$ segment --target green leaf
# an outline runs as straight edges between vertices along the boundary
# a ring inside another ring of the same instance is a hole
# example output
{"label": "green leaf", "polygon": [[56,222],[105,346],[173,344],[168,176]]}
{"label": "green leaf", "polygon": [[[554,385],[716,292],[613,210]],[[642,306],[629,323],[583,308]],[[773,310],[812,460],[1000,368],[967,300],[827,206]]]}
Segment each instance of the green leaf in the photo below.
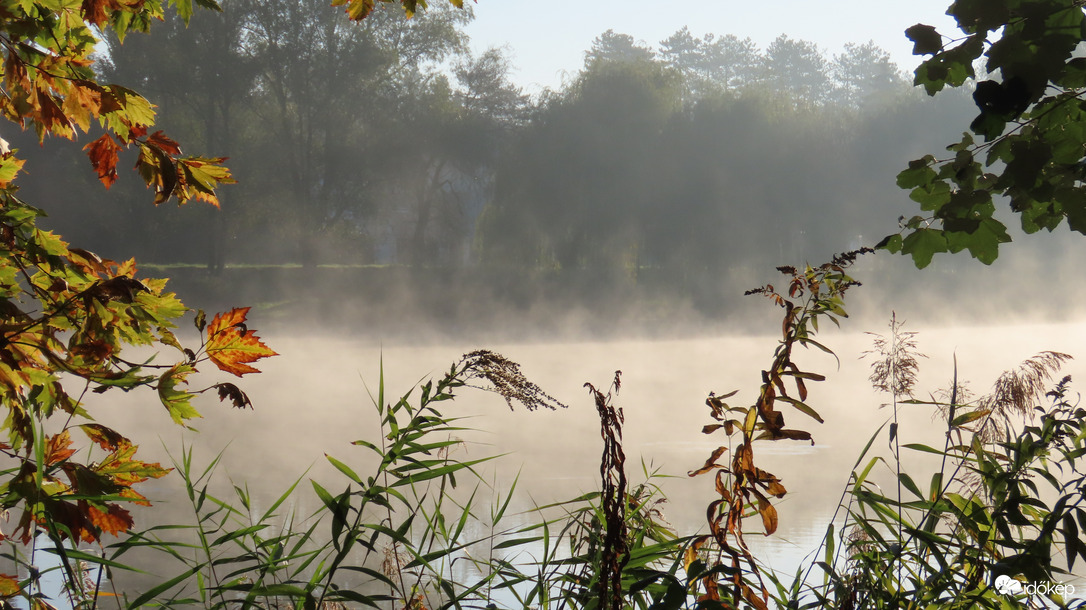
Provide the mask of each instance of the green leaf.
{"label": "green leaf", "polygon": [[921,209],[928,211],[936,210],[951,201],[952,193],[950,186],[945,182],[939,181],[916,187],[910,194],[910,198],[921,204]]}
{"label": "green leaf", "polygon": [[177,14],[184,22],[187,26],[189,24],[193,11],[193,7],[192,0],[171,0],[170,4],[176,7]]}
{"label": "green leaf", "polygon": [[914,42],[912,54],[917,55],[936,54],[943,48],[942,37],[933,26],[921,24],[917,24],[905,29],[905,35]]}
{"label": "green leaf", "polygon": [[998,29],[1010,19],[1010,14],[1007,3],[999,1],[985,0],[954,0],[947,12],[951,16],[955,17],[961,28],[968,33]]}
{"label": "green leaf", "polygon": [[884,249],[892,253],[897,253],[901,251],[903,239],[900,234],[894,234],[885,237],[876,245],[876,249]]}
{"label": "green leaf", "polygon": [[933,229],[921,228],[908,235],[903,241],[901,250],[902,254],[910,254],[917,268],[926,268],[930,263],[934,254],[948,252],[948,246],[946,238],[942,231]]}
{"label": "green leaf", "polygon": [[325,454],[327,460],[341,472],[357,484],[361,485],[364,483],[359,476],[348,466],[339,460],[327,454]]}
{"label": "green leaf", "polygon": [[820,423],[824,423],[823,418],[813,408],[801,401],[787,396],[779,395],[776,399],[790,404],[796,409],[814,419]]}
{"label": "green leaf", "polygon": [[998,248],[1000,243],[1009,243],[1011,239],[1002,223],[992,218],[986,218],[978,222],[977,228],[971,233],[950,232],[946,233],[948,247],[952,251],[960,251],[963,247],[968,249],[972,256],[988,266],[998,258]]}
{"label": "green leaf", "polygon": [[1006,126],[1006,120],[1000,116],[990,112],[982,112],[970,125],[970,130],[974,133],[984,137],[985,142],[994,140],[1004,133]]}
{"label": "green leaf", "polygon": [[195,395],[187,391],[178,389],[178,384],[186,384],[186,377],[197,369],[188,364],[176,364],[160,376],[158,384],[158,392],[161,402],[167,409],[175,423],[183,425],[186,420],[202,417],[198,411],[192,406],[190,401]]}
{"label": "green leaf", "polygon": [[195,566],[171,579],[149,589],[127,605],[129,609],[137,609],[143,606],[160,594],[186,581],[193,575],[199,572],[201,566]]}
{"label": "green leaf", "polygon": [[908,168],[897,175],[896,182],[899,187],[905,189],[911,189],[929,184],[937,178],[937,172],[930,166],[935,162],[935,158],[931,155],[927,155],[920,159],[910,161]]}

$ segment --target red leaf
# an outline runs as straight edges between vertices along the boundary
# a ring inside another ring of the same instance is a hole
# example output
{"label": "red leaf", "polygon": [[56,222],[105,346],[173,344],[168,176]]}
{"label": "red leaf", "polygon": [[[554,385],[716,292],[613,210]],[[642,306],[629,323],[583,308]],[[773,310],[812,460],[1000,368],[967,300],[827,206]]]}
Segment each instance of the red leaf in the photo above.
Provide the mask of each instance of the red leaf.
{"label": "red leaf", "polygon": [[147,138],[148,143],[155,145],[163,151],[170,155],[177,156],[181,154],[179,146],[176,142],[168,137],[161,131],[157,131]]}
{"label": "red leaf", "polygon": [[108,133],[97,139],[84,147],[100,181],[108,188],[114,183],[117,177],[116,167],[118,160],[118,152],[120,148]]}

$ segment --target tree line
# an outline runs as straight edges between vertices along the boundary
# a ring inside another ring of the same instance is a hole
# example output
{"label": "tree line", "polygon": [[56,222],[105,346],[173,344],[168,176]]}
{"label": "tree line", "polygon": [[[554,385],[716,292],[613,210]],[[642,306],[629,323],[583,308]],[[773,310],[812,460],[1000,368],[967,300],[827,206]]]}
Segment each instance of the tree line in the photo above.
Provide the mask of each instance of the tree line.
{"label": "tree line", "polygon": [[[652,47],[609,29],[586,50],[584,67],[562,87],[529,96],[511,80],[512,60],[500,48],[473,55],[463,29],[472,12],[437,3],[408,20],[380,7],[365,21],[352,24],[317,0],[228,0],[220,12],[198,11],[190,28],[173,14],[153,37],[108,35],[101,56],[105,78],[147,93],[157,103],[158,123],[189,146],[227,158],[238,184],[220,190],[221,209],[179,210],[148,209],[144,185],[124,175],[108,194],[95,187],[77,144],[51,154],[50,169],[22,188],[55,202],[59,232],[116,256],[135,255],[148,262],[201,264],[219,270],[227,263],[394,264],[421,266],[497,265],[549,270],[583,269],[629,275],[680,270],[682,276],[758,262],[819,255],[884,234],[901,197],[886,188],[907,157],[932,147],[942,126],[960,125],[969,105],[964,97],[935,104],[912,89],[904,75],[874,43],[851,44],[830,57],[810,42],[780,36],[764,49],[735,35],[694,36],[685,28]],[[73,190],[87,194],[80,202],[60,195]]]}

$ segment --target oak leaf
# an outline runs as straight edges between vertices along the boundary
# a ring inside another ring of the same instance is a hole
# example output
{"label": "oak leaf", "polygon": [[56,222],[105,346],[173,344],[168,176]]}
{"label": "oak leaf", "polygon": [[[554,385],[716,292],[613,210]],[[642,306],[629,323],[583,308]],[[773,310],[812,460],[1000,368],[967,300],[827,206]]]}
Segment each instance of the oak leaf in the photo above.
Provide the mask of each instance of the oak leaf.
{"label": "oak leaf", "polygon": [[206,353],[214,364],[220,369],[238,376],[260,371],[248,364],[262,358],[279,355],[262,342],[254,331],[247,329],[244,322],[250,307],[245,307],[218,314],[207,327],[207,338]]}

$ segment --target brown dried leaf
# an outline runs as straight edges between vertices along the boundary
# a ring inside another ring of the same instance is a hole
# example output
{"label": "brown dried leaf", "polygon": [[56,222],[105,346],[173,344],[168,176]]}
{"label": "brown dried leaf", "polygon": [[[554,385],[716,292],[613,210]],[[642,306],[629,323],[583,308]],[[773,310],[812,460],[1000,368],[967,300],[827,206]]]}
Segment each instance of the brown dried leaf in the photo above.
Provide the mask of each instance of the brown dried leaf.
{"label": "brown dried leaf", "polygon": [[217,388],[220,401],[225,401],[228,397],[235,408],[243,409],[245,408],[254,409],[250,399],[242,390],[232,383],[220,383],[212,387]]}
{"label": "brown dried leaf", "polygon": [[778,526],[778,515],[776,510],[770,502],[759,494],[757,494],[758,511],[762,519],[766,537],[772,535],[776,530]]}
{"label": "brown dried leaf", "polygon": [[715,468],[721,467],[716,463],[717,459],[727,451],[727,447],[721,446],[715,449],[702,467],[696,470],[688,472],[688,477],[694,477],[709,471]]}
{"label": "brown dried leaf", "polygon": [[118,160],[118,153],[121,149],[110,134],[106,134],[86,145],[84,148],[99,179],[108,189],[117,179],[116,167]]}

